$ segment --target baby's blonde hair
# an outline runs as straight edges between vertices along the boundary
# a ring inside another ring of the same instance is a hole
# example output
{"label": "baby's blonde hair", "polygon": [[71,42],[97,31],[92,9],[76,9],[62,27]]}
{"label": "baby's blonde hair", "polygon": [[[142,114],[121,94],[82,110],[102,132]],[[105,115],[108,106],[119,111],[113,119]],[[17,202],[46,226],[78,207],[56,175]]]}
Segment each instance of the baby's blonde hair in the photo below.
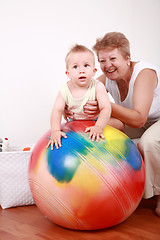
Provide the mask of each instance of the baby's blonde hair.
{"label": "baby's blonde hair", "polygon": [[95,57],[93,52],[88,48],[83,45],[75,44],[69,51],[66,56],[65,59],[66,68],[68,68],[68,61],[70,54],[80,52],[90,52],[93,56],[93,60],[95,64]]}

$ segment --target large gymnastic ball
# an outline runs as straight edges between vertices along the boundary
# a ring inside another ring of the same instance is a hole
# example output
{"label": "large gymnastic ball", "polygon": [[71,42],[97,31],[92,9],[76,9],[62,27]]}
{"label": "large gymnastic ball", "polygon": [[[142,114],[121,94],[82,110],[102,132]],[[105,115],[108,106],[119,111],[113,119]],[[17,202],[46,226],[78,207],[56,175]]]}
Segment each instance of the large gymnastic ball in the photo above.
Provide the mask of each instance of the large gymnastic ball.
{"label": "large gymnastic ball", "polygon": [[106,228],[117,224],[123,221],[132,214],[137,207],[142,197],[144,189],[144,166],[139,153],[134,143],[123,133],[111,127],[107,126],[104,130],[105,140],[101,140],[97,143],[88,139],[88,134],[84,133],[85,128],[96,123],[92,121],[73,121],[64,125],[64,130],[67,131],[67,139],[62,138],[62,148],[51,150],[46,148],[51,132],[47,132],[37,143],[32,153],[29,168],[29,181],[31,190],[35,203],[42,213],[55,223],[64,227],[79,230],[89,230]]}

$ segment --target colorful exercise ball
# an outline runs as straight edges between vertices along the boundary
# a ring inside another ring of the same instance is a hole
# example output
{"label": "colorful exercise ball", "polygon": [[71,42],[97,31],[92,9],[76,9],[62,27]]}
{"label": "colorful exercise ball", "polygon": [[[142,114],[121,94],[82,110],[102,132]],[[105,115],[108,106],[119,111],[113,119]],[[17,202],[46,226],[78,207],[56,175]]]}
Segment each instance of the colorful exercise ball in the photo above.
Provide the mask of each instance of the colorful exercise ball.
{"label": "colorful exercise ball", "polygon": [[63,125],[62,128],[67,134],[67,138],[62,138],[62,146],[58,149],[51,150],[46,148],[48,142],[50,138],[50,131],[46,132],[40,139],[33,150],[30,161],[29,168],[29,182],[34,201],[41,212],[50,220],[63,227],[79,230],[94,230],[107,228],[119,224],[130,216],[137,207],[141,200],[143,195],[145,174],[144,169],[144,165],[138,150],[135,144],[124,133],[109,126],[106,126],[103,132],[105,139],[98,142],[93,142],[88,139],[88,134],[83,132],[86,127],[94,125],[95,121],[73,121]]}

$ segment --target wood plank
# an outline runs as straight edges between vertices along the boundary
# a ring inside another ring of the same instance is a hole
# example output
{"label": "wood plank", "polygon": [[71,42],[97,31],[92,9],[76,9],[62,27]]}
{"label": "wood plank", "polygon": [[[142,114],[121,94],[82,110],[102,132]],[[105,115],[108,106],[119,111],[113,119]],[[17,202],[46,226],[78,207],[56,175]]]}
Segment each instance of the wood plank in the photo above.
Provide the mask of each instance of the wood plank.
{"label": "wood plank", "polygon": [[4,210],[0,209],[0,239],[5,240],[54,240],[74,240],[72,239],[81,240],[104,240],[108,239],[113,240],[150,240],[160,240],[160,218],[154,214],[155,202],[155,198],[150,199],[146,200],[143,199],[138,207],[134,213],[127,219],[122,223],[113,227],[107,229],[92,231],[77,231],[69,229],[66,229],[57,225],[45,218],[39,210],[35,205],[31,206],[27,206],[7,209]]}

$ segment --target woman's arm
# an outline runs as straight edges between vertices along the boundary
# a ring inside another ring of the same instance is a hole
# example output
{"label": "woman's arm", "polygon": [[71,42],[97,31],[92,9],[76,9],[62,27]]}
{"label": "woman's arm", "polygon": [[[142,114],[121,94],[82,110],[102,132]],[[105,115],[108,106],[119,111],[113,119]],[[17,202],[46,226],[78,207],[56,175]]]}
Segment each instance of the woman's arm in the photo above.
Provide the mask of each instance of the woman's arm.
{"label": "woman's arm", "polygon": [[114,103],[111,103],[112,109],[112,116],[119,119],[120,120],[124,123],[131,127],[137,128],[141,128],[145,123],[148,117],[149,112],[153,99],[154,95],[154,91],[157,85],[157,77],[156,73],[152,70],[148,69],[143,69],[139,74],[135,82],[133,91],[132,104],[132,109],[130,109],[126,108]]}
{"label": "woman's arm", "polygon": [[105,85],[106,81],[106,77],[105,74],[103,74],[96,79],[99,80],[101,82]]}

